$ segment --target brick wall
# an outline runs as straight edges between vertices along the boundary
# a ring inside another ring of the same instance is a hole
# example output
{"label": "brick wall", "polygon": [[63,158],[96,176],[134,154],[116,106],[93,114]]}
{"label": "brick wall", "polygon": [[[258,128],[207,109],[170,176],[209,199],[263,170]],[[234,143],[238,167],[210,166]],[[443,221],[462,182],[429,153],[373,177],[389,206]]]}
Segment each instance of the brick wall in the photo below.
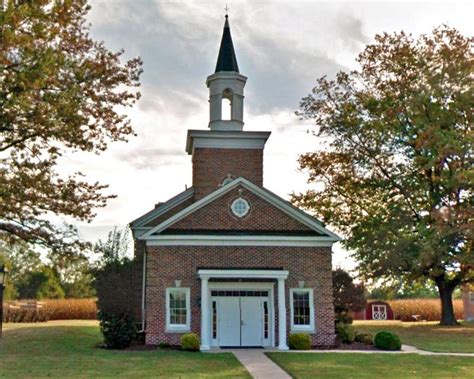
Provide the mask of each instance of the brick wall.
{"label": "brick wall", "polygon": [[[180,333],[165,333],[166,318],[165,291],[167,287],[173,287],[176,279],[181,280],[181,286],[191,288],[191,331],[200,334],[200,309],[198,305],[201,283],[197,275],[198,268],[281,268],[289,271],[289,276],[286,282],[287,324],[288,334],[290,330],[290,319],[289,288],[298,288],[298,281],[304,280],[307,288],[314,288],[314,300],[316,333],[312,335],[312,345],[329,346],[334,344],[334,315],[332,295],[331,248],[289,247],[187,247],[178,246],[174,247],[148,247],[147,270],[146,317],[147,321],[146,340],[147,344],[157,344],[164,341],[174,344],[179,344]],[[275,298],[275,320],[278,328],[278,300]],[[278,329],[275,329],[275,333],[278,345]]]}
{"label": "brick wall", "polygon": [[258,186],[263,186],[263,149],[229,149],[207,148],[195,148],[193,155],[193,186],[195,189],[195,201],[216,190],[229,173],[234,177],[244,177]]}
{"label": "brick wall", "polygon": [[[272,205],[265,200],[251,192],[240,186],[223,196],[179,221],[170,227],[170,229],[212,230],[258,231],[300,231],[311,232],[311,229],[289,216]],[[249,201],[251,209],[249,213],[243,218],[239,218],[234,215],[230,208],[233,201],[240,196],[241,196]]]}

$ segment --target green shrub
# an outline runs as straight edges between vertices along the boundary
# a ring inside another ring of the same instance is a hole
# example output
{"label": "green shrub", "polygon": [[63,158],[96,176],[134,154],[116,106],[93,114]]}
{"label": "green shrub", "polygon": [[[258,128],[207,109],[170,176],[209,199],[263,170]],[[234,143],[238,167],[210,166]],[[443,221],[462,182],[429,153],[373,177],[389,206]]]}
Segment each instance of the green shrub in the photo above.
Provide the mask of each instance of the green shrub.
{"label": "green shrub", "polygon": [[183,334],[181,338],[181,348],[182,350],[191,351],[198,351],[200,347],[200,340],[198,335],[194,333],[186,333],[188,334]]}
{"label": "green shrub", "polygon": [[390,350],[392,351],[401,349],[401,343],[400,338],[395,334],[390,332],[382,331],[376,334],[374,339],[374,343],[377,348],[384,350]]}
{"label": "green shrub", "polygon": [[98,316],[100,323],[101,333],[103,334],[105,347],[111,349],[123,349],[130,346],[136,335],[136,328],[134,319],[124,314],[121,315],[111,312],[98,311]]}
{"label": "green shrub", "polygon": [[355,331],[352,325],[344,323],[338,323],[336,326],[336,333],[337,335],[343,343],[350,343],[354,342],[355,336]]}
{"label": "green shrub", "polygon": [[294,334],[290,334],[289,339],[289,348],[292,350],[307,350],[311,349],[311,342],[310,337],[308,334],[300,333],[296,333]]}
{"label": "green shrub", "polygon": [[373,343],[373,335],[369,333],[356,333],[354,341],[370,345],[374,344]]}
{"label": "green shrub", "polygon": [[159,348],[162,349],[167,349],[171,348],[171,344],[167,342],[160,342],[158,345]]}

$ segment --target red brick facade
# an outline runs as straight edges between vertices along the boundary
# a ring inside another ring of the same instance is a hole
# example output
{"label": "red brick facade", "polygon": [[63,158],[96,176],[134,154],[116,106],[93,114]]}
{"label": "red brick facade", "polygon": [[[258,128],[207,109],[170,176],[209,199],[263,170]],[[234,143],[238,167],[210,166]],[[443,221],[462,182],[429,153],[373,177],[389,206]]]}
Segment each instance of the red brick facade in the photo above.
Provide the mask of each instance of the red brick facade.
{"label": "red brick facade", "polygon": [[193,174],[192,178],[196,201],[219,188],[225,178],[230,174],[233,178],[244,177],[258,186],[263,186],[263,149],[247,149],[195,148],[192,159],[193,169]]}
{"label": "red brick facade", "polygon": [[[298,288],[298,281],[305,280],[305,287],[314,288],[314,301],[316,333],[312,335],[312,345],[329,346],[334,344],[334,313],[332,295],[331,254],[330,248],[275,247],[172,247],[148,247],[147,268],[146,305],[146,344],[155,344],[166,342],[179,345],[180,333],[166,333],[166,315],[165,292],[167,287],[174,287],[174,280],[181,280],[181,287],[189,287],[191,291],[191,331],[200,334],[200,308],[198,304],[201,288],[201,284],[197,274],[198,268],[260,268],[264,267],[288,270],[289,274],[286,284],[286,296],[289,300],[289,288]],[[287,329],[290,334],[290,305],[287,299]],[[277,306],[278,302],[275,294],[275,314],[278,314]],[[278,330],[278,317],[276,317],[276,330]],[[278,333],[275,334],[278,344]]]}

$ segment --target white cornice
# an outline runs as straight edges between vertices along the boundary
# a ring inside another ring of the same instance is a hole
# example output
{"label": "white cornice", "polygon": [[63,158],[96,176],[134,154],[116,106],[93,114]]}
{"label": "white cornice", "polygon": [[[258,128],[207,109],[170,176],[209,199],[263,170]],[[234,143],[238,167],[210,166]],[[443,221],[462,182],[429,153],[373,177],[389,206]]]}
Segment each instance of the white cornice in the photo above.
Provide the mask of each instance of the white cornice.
{"label": "white cornice", "polygon": [[214,148],[237,149],[263,149],[266,142],[272,132],[235,131],[219,131],[215,130],[211,131],[207,130],[188,130],[186,146],[186,152],[192,155],[195,148]]}
{"label": "white cornice", "polygon": [[220,278],[247,278],[270,279],[287,279],[289,272],[286,270],[229,270],[221,269],[223,270],[213,269],[202,269],[198,270],[198,274],[201,279]]}
{"label": "white cornice", "polygon": [[290,247],[331,247],[334,242],[330,237],[316,236],[276,236],[254,235],[240,235],[236,236],[222,235],[155,235],[157,236],[145,237],[147,246],[267,246]]}

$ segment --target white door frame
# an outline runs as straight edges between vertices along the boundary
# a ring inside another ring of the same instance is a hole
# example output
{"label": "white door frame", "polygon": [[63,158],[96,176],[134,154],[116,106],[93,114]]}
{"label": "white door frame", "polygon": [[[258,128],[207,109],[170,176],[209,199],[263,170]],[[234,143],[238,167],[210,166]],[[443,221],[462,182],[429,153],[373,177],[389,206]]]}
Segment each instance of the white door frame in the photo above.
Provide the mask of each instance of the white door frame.
{"label": "white door frame", "polygon": [[[278,331],[279,341],[278,350],[288,350],[287,339],[287,315],[286,306],[285,283],[289,273],[287,270],[249,270],[203,269],[198,271],[198,275],[201,280],[201,343],[200,350],[204,351],[211,349],[211,306],[209,285],[212,285],[213,282],[209,282],[210,279],[231,279],[235,280],[242,279],[256,279],[261,280],[276,279],[278,284],[278,314],[279,326]],[[275,342],[275,337],[271,339]],[[261,285],[263,283],[256,283]]]}
{"label": "white door frame", "polygon": [[[211,291],[220,290],[257,290],[268,291],[269,317],[269,346],[275,347],[275,319],[274,296],[274,289],[275,283],[271,282],[208,282],[210,303],[209,306],[212,307],[212,301],[216,298],[211,296]],[[212,312],[210,312],[209,323],[209,329],[211,332],[211,347],[219,347],[218,340],[212,338]]]}

